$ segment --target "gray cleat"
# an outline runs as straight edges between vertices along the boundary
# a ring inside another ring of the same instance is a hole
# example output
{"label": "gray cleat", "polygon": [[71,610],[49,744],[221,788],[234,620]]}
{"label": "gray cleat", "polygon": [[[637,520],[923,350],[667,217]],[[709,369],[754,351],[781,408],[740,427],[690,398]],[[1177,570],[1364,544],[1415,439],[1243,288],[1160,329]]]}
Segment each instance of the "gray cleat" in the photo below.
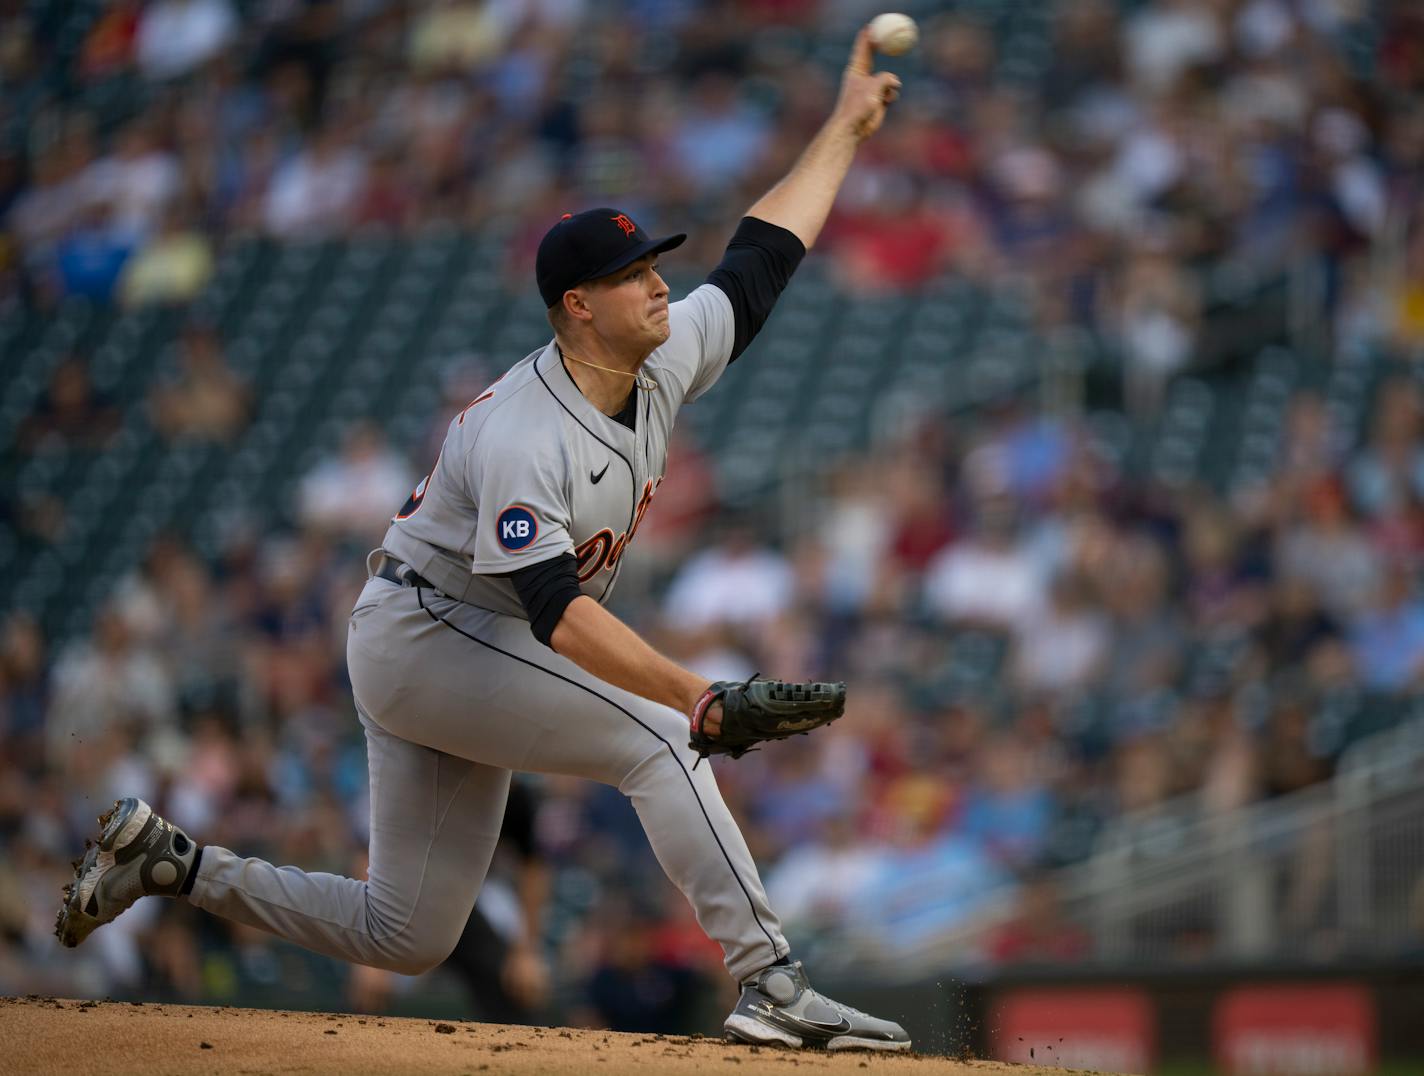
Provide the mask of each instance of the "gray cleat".
{"label": "gray cleat", "polygon": [[811,988],[800,961],[787,965],[772,965],[745,982],[737,1005],[723,1025],[729,1040],[762,1045],[780,1044],[796,1048],[908,1050],[912,1044],[904,1029],[892,1021],[882,1020],[832,1000]]}
{"label": "gray cleat", "polygon": [[97,844],[86,840],[86,855],[74,862],[75,880],[63,888],[65,898],[58,913],[55,934],[66,947],[77,947],[96,927],[110,922],[144,895],[178,896],[196,857],[197,845],[180,830],[154,813],[147,803],[137,798],[125,798],[98,819],[102,831]]}

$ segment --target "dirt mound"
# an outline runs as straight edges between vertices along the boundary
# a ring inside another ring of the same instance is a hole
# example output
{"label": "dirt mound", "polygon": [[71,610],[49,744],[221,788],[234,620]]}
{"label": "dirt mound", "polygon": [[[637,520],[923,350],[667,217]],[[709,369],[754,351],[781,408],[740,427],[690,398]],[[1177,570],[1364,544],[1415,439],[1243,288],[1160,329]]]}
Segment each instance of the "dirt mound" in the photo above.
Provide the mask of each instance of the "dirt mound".
{"label": "dirt mound", "polygon": [[745,1076],[754,1073],[858,1072],[1037,1076],[1067,1071],[978,1061],[965,1062],[930,1056],[798,1051],[733,1045],[714,1038],[652,1035],[365,1016],[115,1002],[73,1001],[32,996],[0,999],[0,1038],[5,1044],[0,1070],[30,1073],[104,1072],[105,1076],[216,1073],[471,1074],[593,1074],[725,1072]]}

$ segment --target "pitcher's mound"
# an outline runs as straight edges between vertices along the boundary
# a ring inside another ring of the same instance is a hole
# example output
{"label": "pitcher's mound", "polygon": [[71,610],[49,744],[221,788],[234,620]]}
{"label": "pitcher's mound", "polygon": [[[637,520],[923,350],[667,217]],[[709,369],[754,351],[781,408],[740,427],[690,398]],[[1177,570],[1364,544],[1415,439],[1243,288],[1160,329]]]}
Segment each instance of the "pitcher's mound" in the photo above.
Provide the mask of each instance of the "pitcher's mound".
{"label": "pitcher's mound", "polygon": [[728,1074],[891,1073],[1044,1076],[1065,1070],[885,1053],[800,1051],[733,1045],[715,1038],[652,1035],[335,1014],[320,1014],[144,1003],[77,1001],[32,997],[0,999],[0,1037],[4,1071],[66,1074],[95,1071],[111,1076],[132,1072],[147,1076],[250,1073],[435,1074],[598,1074],[723,1072]]}

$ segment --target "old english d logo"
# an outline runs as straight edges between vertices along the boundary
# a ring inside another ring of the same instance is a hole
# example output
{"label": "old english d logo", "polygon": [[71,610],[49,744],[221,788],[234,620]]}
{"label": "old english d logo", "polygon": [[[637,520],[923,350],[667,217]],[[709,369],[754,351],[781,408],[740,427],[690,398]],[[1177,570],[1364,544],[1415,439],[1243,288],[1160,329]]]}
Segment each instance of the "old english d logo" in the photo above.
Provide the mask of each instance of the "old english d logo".
{"label": "old english d logo", "polygon": [[626,236],[632,236],[636,228],[634,223],[626,214],[620,214],[610,219],[621,228]]}

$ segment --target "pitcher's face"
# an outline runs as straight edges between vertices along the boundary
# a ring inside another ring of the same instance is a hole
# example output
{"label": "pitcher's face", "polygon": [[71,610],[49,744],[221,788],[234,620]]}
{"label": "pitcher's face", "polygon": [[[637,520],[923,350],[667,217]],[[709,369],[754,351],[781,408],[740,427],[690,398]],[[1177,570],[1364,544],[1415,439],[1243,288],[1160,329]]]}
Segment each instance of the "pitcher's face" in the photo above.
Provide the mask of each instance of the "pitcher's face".
{"label": "pitcher's face", "polygon": [[590,282],[583,297],[593,316],[591,327],[616,352],[644,357],[667,340],[670,334],[669,307],[669,289],[657,270],[657,254],[641,258],[615,273]]}

